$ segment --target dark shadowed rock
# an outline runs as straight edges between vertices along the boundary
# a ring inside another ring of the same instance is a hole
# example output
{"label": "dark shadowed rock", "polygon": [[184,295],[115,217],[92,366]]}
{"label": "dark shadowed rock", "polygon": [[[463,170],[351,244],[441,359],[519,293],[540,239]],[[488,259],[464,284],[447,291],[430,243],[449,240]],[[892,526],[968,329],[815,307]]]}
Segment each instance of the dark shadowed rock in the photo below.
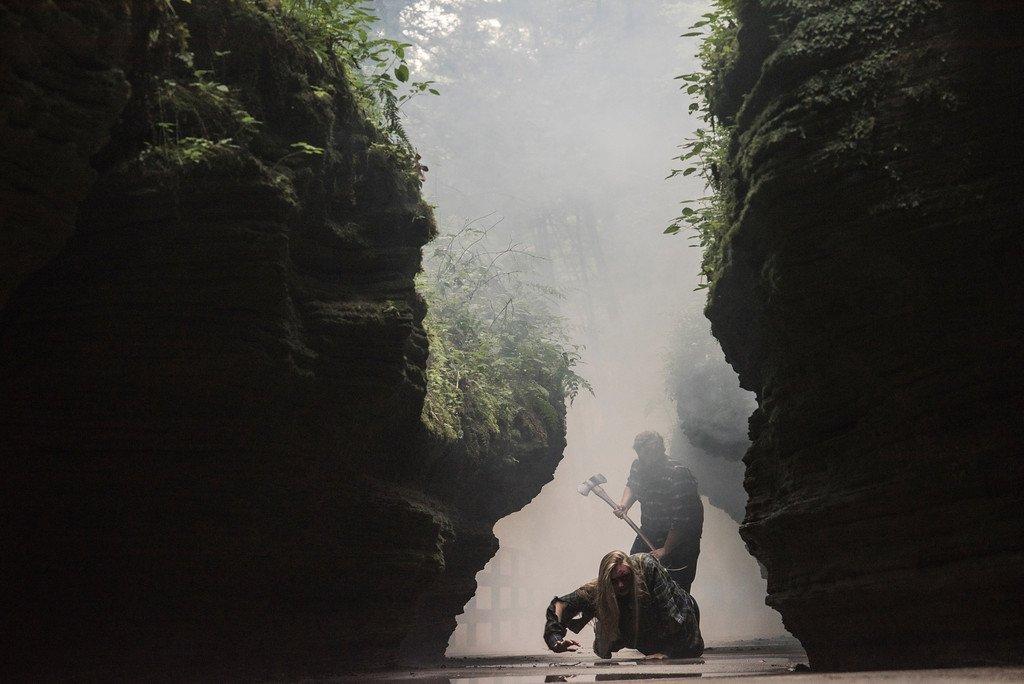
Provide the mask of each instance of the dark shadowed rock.
{"label": "dark shadowed rock", "polygon": [[4,100],[0,118],[0,307],[20,280],[55,257],[73,230],[77,207],[91,186],[95,174],[88,161],[105,142],[130,93],[122,69],[129,33],[127,6],[120,2],[101,3],[87,0],[82,2],[25,2],[0,4],[0,91]]}
{"label": "dark shadowed rock", "polygon": [[[4,460],[5,672],[36,677],[266,677],[334,673],[343,668],[392,662],[411,627],[410,612],[428,590],[469,598],[474,574],[496,550],[489,526],[533,497],[561,458],[565,413],[510,436],[505,464],[465,468],[430,440],[421,422],[428,343],[421,324],[426,309],[412,282],[434,228],[413,167],[366,121],[339,70],[317,58],[291,23],[260,3],[219,0],[167,3],[85,1],[57,3],[0,3],[3,97],[0,120],[4,236],[0,306],[0,447]],[[426,640],[441,650],[460,604],[450,600]],[[322,153],[296,152],[295,142],[318,148]]]}
{"label": "dark shadowed rock", "polygon": [[[560,402],[545,410],[523,410],[511,425],[503,425],[499,435],[482,444],[470,444],[470,433],[457,440],[446,441],[433,436],[429,464],[422,483],[438,497],[451,512],[452,542],[445,546],[445,569],[415,604],[408,617],[410,629],[401,649],[400,662],[412,664],[439,663],[457,626],[456,618],[476,592],[476,575],[498,551],[498,542],[491,529],[497,520],[523,508],[552,477],[565,449],[565,405]],[[552,397],[561,397],[563,392],[558,378],[548,377],[543,382]]]}
{"label": "dark shadowed rock", "polygon": [[727,242],[727,262],[711,293],[706,313],[744,387],[758,394],[745,482],[750,498],[741,534],[768,572],[768,604],[780,611],[789,630],[801,640],[815,669],[855,669],[1020,661],[1024,650],[1021,422],[1022,398],[1021,158],[1020,112],[1024,110],[1024,5],[1008,2],[849,2],[746,0],[740,2],[740,54],[718,114],[736,124],[730,161],[738,186],[736,220]]}

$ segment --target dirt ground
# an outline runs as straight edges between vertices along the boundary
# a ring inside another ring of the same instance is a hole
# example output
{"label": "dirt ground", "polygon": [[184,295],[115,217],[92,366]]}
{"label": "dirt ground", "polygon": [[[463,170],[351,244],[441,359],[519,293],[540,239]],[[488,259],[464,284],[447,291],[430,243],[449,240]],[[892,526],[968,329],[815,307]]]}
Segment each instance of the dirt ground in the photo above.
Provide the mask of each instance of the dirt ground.
{"label": "dirt ground", "polygon": [[421,684],[532,684],[536,682],[650,681],[679,682],[708,677],[727,677],[742,681],[754,678],[772,677],[773,684],[796,682],[835,681],[839,682],[1024,681],[1024,668],[994,667],[936,670],[845,673],[814,673],[806,669],[807,658],[795,641],[749,642],[709,647],[702,658],[689,660],[648,660],[636,651],[620,651],[609,661],[597,659],[589,649],[575,654],[552,654],[448,659],[443,666],[435,668],[407,669],[347,676],[329,680],[335,682],[363,681],[414,682]]}

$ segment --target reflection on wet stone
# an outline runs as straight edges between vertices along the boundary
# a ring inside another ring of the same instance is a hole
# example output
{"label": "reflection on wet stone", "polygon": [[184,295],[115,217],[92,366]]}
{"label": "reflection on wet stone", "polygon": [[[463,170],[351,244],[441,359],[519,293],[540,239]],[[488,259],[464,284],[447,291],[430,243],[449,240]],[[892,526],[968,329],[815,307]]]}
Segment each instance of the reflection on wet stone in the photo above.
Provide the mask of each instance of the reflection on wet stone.
{"label": "reflection on wet stone", "polygon": [[632,673],[585,675],[550,675],[544,678],[544,682],[567,682],[608,681],[640,680],[644,681],[658,679],[700,678],[703,673],[646,673],[638,672]]}

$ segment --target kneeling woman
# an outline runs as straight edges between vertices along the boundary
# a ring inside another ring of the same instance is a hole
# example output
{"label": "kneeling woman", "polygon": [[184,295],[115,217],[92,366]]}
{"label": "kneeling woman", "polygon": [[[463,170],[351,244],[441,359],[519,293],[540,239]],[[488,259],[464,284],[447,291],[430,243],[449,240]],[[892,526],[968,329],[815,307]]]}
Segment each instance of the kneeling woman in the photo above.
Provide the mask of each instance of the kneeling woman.
{"label": "kneeling woman", "polygon": [[610,658],[613,652],[623,648],[634,648],[647,655],[657,657],[692,658],[702,654],[704,646],[699,627],[699,609],[694,599],[669,577],[665,569],[649,554],[641,553],[630,556],[621,551],[612,551],[601,560],[598,578],[589,582],[570,594],[552,599],[548,608],[544,639],[549,648],[554,652],[574,651],[580,645],[576,640],[566,638],[567,628],[577,634],[592,618],[596,618],[594,651],[600,658]]}

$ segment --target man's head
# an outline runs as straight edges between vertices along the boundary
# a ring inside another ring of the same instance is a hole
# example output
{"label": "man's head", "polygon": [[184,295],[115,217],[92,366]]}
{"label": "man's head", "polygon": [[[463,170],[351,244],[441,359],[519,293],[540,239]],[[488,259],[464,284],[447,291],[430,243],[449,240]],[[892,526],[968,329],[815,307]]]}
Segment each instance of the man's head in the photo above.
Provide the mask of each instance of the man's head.
{"label": "man's head", "polygon": [[664,441],[659,433],[651,431],[645,431],[638,434],[635,438],[633,447],[638,457],[642,463],[651,464],[663,461],[667,458],[665,451]]}

